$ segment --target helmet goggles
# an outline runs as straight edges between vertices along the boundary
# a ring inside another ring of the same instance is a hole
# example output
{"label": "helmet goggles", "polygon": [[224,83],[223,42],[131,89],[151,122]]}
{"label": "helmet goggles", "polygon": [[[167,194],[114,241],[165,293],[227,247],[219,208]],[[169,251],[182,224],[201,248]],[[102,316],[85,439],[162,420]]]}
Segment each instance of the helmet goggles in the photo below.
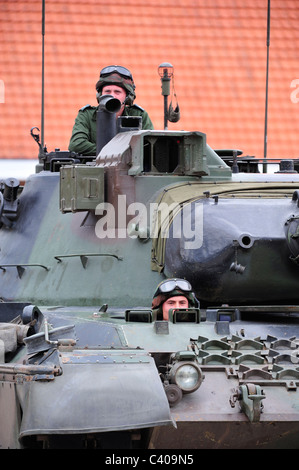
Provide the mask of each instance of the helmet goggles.
{"label": "helmet goggles", "polygon": [[154,297],[155,297],[160,294],[165,294],[170,292],[176,289],[176,288],[184,292],[190,292],[192,291],[192,287],[190,283],[186,280],[182,279],[169,279],[160,283],[154,295]]}
{"label": "helmet goggles", "polygon": [[105,67],[101,70],[99,79],[96,85],[96,89],[98,93],[97,98],[102,94],[102,88],[107,85],[115,85],[123,88],[126,92],[127,96],[125,101],[125,105],[132,106],[134,101],[136,97],[135,90],[135,86],[131,72],[126,68],[122,66],[114,65],[109,66]]}
{"label": "helmet goggles", "polygon": [[109,75],[113,73],[116,73],[124,77],[124,78],[128,78],[132,80],[133,81],[132,75],[130,71],[126,68],[122,66],[112,65],[103,68],[100,73],[100,77],[103,77]]}

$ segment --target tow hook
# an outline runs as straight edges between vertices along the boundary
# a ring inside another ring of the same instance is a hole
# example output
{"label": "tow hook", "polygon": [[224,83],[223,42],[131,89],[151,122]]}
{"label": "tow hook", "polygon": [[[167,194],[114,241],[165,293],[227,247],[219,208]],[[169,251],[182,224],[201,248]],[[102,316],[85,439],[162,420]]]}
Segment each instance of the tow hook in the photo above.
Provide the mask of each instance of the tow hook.
{"label": "tow hook", "polygon": [[241,412],[242,410],[251,422],[259,422],[261,413],[263,408],[262,400],[266,398],[264,393],[260,386],[250,383],[239,386],[239,389],[235,390],[230,398],[230,403],[231,407],[235,407],[235,404],[237,400],[240,402]]}

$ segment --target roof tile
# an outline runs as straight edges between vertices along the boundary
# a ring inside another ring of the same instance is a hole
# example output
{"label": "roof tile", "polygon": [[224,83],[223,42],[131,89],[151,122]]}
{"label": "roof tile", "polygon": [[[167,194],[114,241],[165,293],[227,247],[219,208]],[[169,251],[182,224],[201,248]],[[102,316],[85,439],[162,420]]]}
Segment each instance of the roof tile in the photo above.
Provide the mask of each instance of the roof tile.
{"label": "roof tile", "polygon": [[[56,147],[67,149],[74,120],[79,108],[88,103],[96,106],[95,85],[101,68],[107,64],[120,63],[131,69],[136,84],[137,102],[149,112],[156,128],[163,127],[163,101],[157,67],[164,60],[174,65],[175,87],[181,110],[181,121],[169,125],[170,129],[200,130],[207,133],[207,143],[216,148],[241,147],[245,153],[262,157],[265,107],[267,1],[257,0],[166,0],[146,0],[46,0],[45,71],[45,140],[50,151]],[[5,83],[5,102],[0,104],[0,158],[24,157],[29,159],[38,155],[38,149],[30,134],[31,127],[40,125],[41,77],[41,0],[15,0],[11,2],[0,0],[0,46],[1,50],[0,79]],[[291,95],[299,100],[299,85],[291,87],[292,80],[298,79],[299,31],[298,27],[299,13],[298,0],[271,0],[271,23],[269,93],[268,156],[299,157],[299,103],[291,100]]]}

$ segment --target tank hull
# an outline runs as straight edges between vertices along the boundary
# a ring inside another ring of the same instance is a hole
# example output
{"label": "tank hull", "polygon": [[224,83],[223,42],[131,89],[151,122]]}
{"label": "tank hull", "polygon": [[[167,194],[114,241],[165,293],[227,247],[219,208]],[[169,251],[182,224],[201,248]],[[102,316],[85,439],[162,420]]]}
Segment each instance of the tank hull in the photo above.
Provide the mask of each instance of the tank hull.
{"label": "tank hull", "polygon": [[[44,170],[30,177],[12,209],[7,201],[1,205],[0,254],[0,421],[7,424],[0,427],[0,448],[25,448],[92,447],[109,449],[298,448],[299,434],[298,388],[299,383],[298,220],[298,175],[231,176],[228,166],[206,146],[203,133],[133,132],[114,139],[103,148],[95,165],[65,165],[64,171]],[[168,277],[181,277],[190,281],[200,304],[199,308],[172,311],[169,322],[157,319],[151,307],[153,295],[159,282]],[[174,152],[175,166],[170,154],[163,160],[165,151]]]}

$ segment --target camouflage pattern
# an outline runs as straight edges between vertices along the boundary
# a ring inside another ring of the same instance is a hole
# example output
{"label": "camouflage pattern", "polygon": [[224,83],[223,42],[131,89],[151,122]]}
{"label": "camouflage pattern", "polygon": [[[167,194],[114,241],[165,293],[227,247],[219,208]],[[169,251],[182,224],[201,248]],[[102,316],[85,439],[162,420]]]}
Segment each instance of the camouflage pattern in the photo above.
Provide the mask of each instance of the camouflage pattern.
{"label": "camouflage pattern", "polygon": [[118,86],[122,88],[126,91],[127,95],[130,99],[127,103],[127,104],[132,105],[134,100],[136,99],[135,89],[135,85],[132,79],[121,76],[117,73],[114,73],[107,76],[101,76],[96,84],[96,89],[100,96],[102,93],[102,88],[105,86],[112,84]]}
{"label": "camouflage pattern", "polygon": [[[57,162],[67,152],[46,154],[46,168],[29,177],[15,200],[8,197],[13,179],[3,182],[0,200],[0,322],[0,423],[0,448],[43,448],[154,449],[176,449],[299,448],[299,304],[298,281],[299,247],[299,174],[286,172],[264,174],[234,173],[206,143],[205,135],[199,132],[138,130],[117,134],[98,156],[96,165],[87,165],[93,158],[77,156],[80,164],[69,165],[73,155],[69,154],[64,168],[74,170],[74,178],[65,178]],[[184,278],[190,283],[200,303],[200,309],[170,309],[169,321],[159,321],[150,307],[158,285],[165,278]],[[104,195],[99,191],[99,199],[113,209],[116,232],[108,234],[104,215],[89,206],[101,185],[96,185],[102,168],[105,175]],[[12,342],[13,325],[29,328],[23,344]],[[66,213],[61,210],[65,193],[75,204]],[[147,216],[136,216],[131,209],[143,207]],[[82,177],[79,184],[75,178],[79,173]],[[81,114],[93,112],[87,107]]]}

